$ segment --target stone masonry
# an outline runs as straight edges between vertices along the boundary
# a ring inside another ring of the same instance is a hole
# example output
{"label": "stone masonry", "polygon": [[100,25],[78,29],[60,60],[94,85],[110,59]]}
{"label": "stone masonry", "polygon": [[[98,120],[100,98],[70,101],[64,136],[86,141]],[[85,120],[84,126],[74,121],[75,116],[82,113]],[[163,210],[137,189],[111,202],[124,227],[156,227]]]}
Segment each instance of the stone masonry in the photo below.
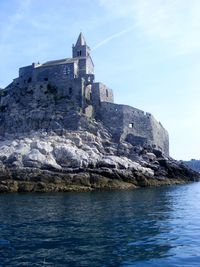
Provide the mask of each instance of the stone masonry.
{"label": "stone masonry", "polygon": [[44,131],[63,129],[69,129],[74,130],[78,128],[82,119],[85,118],[89,121],[93,119],[100,122],[107,128],[115,142],[120,142],[125,141],[135,146],[139,145],[144,146],[150,145],[156,149],[162,150],[167,156],[169,153],[169,140],[167,132],[160,123],[156,121],[152,115],[141,110],[125,105],[114,104],[114,100],[113,91],[103,84],[99,82],[95,82],[94,65],[90,54],[91,52],[81,32],[77,41],[72,50],[72,58],[66,58],[59,60],[48,61],[42,64],[36,63],[19,69],[19,76],[9,85],[4,89],[0,91],[0,135],[10,134],[16,132],[21,133],[25,133],[31,130],[46,130]]}

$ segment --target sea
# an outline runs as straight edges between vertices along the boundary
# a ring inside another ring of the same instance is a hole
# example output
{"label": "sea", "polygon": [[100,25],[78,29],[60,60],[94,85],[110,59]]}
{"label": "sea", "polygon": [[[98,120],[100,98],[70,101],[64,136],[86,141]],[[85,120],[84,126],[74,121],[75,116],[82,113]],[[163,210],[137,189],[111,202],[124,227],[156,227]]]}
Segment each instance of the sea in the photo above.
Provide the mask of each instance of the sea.
{"label": "sea", "polygon": [[21,266],[55,266],[100,267],[114,266],[129,267],[133,266],[142,267],[148,266],[155,267],[159,266],[164,267],[200,266],[200,183],[193,183],[185,185],[168,186],[130,190],[101,191],[78,193],[54,193],[0,194],[0,266]]}

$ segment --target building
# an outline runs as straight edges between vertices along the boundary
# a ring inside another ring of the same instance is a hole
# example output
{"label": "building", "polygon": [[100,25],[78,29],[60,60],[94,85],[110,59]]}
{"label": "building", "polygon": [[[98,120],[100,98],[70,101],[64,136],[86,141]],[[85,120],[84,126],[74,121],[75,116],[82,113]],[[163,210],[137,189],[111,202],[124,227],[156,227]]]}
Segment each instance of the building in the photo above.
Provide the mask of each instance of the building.
{"label": "building", "polygon": [[[66,58],[58,60],[49,61],[42,64],[36,63],[19,69],[19,77],[13,80],[11,84],[3,90],[0,105],[0,129],[2,133],[11,130],[16,120],[22,132],[28,131],[32,122],[35,130],[40,128],[53,129],[59,125],[65,128],[72,127],[69,125],[75,125],[77,118],[77,114],[91,118],[102,122],[112,135],[114,142],[126,141],[134,145],[150,145],[158,149],[162,150],[165,154],[169,155],[169,146],[168,133],[159,122],[157,122],[151,114],[129,106],[116,104],[114,102],[113,91],[103,84],[95,81],[94,66],[91,56],[91,51],[82,33],[80,33],[77,42],[72,48],[72,58]],[[25,114],[27,111],[29,115]]]}

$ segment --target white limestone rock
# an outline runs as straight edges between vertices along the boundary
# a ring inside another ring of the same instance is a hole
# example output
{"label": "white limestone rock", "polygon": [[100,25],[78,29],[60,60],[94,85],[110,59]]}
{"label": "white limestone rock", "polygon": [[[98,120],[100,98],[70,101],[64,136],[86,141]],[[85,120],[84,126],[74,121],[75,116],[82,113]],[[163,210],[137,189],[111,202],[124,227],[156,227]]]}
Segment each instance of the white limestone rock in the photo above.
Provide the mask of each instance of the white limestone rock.
{"label": "white limestone rock", "polygon": [[38,140],[36,141],[31,143],[30,146],[33,149],[38,149],[40,152],[41,153],[44,155],[46,155],[52,152],[53,150],[53,148],[50,142],[48,141],[44,142],[46,141],[42,141]]}
{"label": "white limestone rock", "polygon": [[57,163],[51,154],[46,155],[42,154],[39,150],[34,148],[25,156],[24,155],[23,162],[25,167],[36,167],[34,166],[41,167],[48,166],[57,169],[61,169],[61,168]]}
{"label": "white limestone rock", "polygon": [[126,169],[130,169],[139,170],[139,169],[141,166],[137,163],[133,162],[127,158],[125,157],[121,157],[110,155],[112,156],[107,155],[109,156],[102,157],[100,161],[98,162],[98,166],[112,168]]}
{"label": "white limestone rock", "polygon": [[29,153],[30,151],[30,145],[22,141],[23,142],[17,143],[19,144],[15,146],[15,152],[21,154],[21,155],[25,155]]}
{"label": "white limestone rock", "polygon": [[61,146],[56,146],[53,151],[54,156],[58,164],[59,164],[64,167],[77,168],[82,167],[86,167],[88,164],[88,159],[89,157],[87,153],[80,149],[78,149],[75,147],[68,145],[69,146],[65,145]]}

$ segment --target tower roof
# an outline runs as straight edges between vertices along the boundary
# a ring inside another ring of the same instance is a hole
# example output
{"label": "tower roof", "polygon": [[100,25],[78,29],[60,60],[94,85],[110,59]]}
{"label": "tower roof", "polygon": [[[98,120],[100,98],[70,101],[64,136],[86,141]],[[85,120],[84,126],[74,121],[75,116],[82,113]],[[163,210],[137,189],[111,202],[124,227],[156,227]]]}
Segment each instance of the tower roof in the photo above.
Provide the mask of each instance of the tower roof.
{"label": "tower roof", "polygon": [[77,38],[76,46],[81,46],[86,45],[86,42],[84,37],[82,33],[82,31],[79,35],[78,40]]}

